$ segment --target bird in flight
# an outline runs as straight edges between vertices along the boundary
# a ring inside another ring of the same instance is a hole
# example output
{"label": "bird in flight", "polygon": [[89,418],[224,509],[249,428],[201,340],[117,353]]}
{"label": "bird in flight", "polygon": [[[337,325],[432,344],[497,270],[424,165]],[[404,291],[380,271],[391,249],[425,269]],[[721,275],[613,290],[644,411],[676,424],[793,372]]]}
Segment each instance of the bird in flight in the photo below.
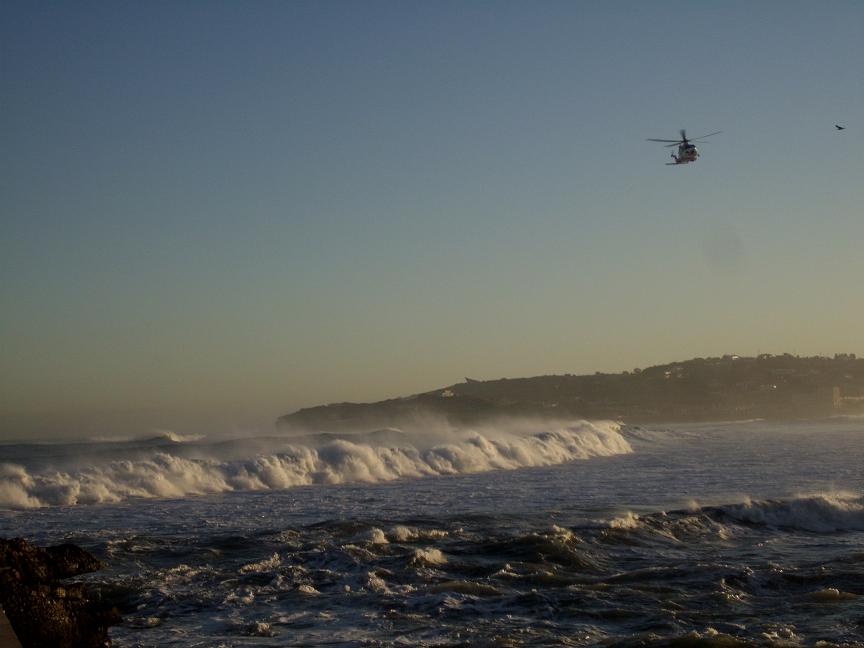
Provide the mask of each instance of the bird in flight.
{"label": "bird in flight", "polygon": [[847,127],[836,124],[835,123],[835,128],[838,130],[845,130],[845,128]]}

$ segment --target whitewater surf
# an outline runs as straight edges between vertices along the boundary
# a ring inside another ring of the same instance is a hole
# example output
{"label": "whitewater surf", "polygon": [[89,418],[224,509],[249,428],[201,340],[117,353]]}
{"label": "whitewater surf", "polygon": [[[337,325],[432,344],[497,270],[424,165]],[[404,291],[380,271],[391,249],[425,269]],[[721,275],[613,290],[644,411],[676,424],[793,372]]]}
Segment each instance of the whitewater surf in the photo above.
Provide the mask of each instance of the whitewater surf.
{"label": "whitewater surf", "polygon": [[722,424],[628,427],[608,422],[567,422],[539,427],[523,422],[498,429],[438,430],[425,436],[392,429],[359,436],[312,435],[304,439],[143,439],[73,448],[55,447],[35,453],[5,446],[0,535],[22,535],[39,544],[75,541],[104,561],[108,568],[89,577],[91,584],[121,610],[126,621],[110,630],[115,646],[455,645],[710,646],[854,646],[864,644],[864,442],[862,421],[832,420],[784,424],[756,421]]}

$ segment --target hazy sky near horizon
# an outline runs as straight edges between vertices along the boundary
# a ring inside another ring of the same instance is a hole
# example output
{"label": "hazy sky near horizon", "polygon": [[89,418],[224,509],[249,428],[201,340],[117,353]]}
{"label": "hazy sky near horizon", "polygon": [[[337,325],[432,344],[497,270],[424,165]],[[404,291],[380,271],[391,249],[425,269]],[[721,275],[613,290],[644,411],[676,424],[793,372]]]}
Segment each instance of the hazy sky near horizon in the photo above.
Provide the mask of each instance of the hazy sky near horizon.
{"label": "hazy sky near horizon", "polygon": [[[414,393],[471,378],[616,371],[698,356],[790,352],[802,355],[862,352],[864,253],[864,4],[856,0],[824,2],[446,2],[6,2],[0,15],[0,439],[132,434],[163,428],[184,432],[269,431],[275,417],[302,406],[345,400],[372,400]],[[692,136],[719,130],[696,164],[669,168],[669,150],[644,138],[674,138],[682,127]]]}

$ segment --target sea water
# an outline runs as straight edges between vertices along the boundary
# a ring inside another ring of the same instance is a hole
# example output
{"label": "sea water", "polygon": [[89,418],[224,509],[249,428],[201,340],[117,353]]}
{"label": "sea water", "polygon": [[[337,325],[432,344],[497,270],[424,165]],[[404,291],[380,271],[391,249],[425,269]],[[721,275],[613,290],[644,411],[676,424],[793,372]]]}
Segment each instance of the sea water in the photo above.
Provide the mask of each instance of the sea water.
{"label": "sea water", "polygon": [[626,426],[611,422],[559,421],[504,421],[469,430],[386,430],[368,434],[190,440],[168,434],[145,440],[104,440],[78,444],[0,446],[0,536],[23,536],[38,544],[74,542],[93,552],[107,567],[85,578],[121,609],[125,623],[110,630],[116,646],[458,646],[466,645],[763,646],[864,645],[864,420],[836,419],[817,422]]}

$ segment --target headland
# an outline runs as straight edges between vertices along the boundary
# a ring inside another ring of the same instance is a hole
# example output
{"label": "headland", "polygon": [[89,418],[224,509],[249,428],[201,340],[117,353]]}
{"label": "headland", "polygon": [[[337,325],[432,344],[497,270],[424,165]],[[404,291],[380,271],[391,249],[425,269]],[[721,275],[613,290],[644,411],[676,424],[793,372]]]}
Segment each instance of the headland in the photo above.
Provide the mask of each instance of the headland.
{"label": "headland", "polygon": [[732,355],[693,359],[616,373],[570,374],[488,380],[466,379],[462,382],[423,393],[371,403],[337,403],[302,409],[278,418],[277,425],[282,432],[344,432],[419,425],[433,418],[457,427],[507,417],[611,419],[631,423],[722,421],[748,419],[788,420],[864,414],[864,361],[849,352],[826,356],[800,357],[786,353],[778,355],[762,354],[755,357]]}

